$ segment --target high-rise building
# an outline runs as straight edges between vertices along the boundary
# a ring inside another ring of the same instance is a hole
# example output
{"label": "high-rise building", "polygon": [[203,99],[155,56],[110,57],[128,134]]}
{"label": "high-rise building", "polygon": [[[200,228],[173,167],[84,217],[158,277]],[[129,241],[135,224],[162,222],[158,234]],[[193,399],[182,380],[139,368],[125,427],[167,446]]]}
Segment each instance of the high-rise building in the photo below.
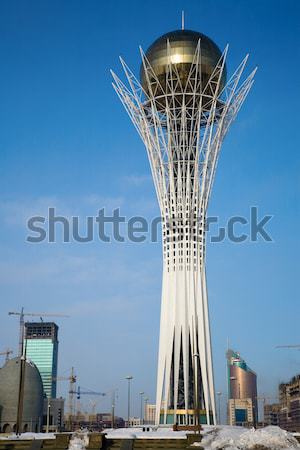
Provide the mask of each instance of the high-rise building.
{"label": "high-rise building", "polygon": [[227,82],[226,60],[227,48],[222,52],[210,38],[199,32],[182,29],[164,34],[152,44],[144,55],[141,49],[142,62],[139,81],[130,70],[125,62],[121,60],[128,82],[128,87],[113,73],[114,87],[117,93],[146,146],[162,218],[163,250],[163,275],[160,337],[158,363],[156,404],[156,424],[171,424],[216,423],[215,397],[205,265],[205,240],[207,209],[217,165],[221,144],[252,85],[255,70],[243,83],[239,84],[246,62],[247,56]]}
{"label": "high-rise building", "polygon": [[[255,372],[249,368],[244,359],[242,359],[239,353],[229,349],[226,354],[228,371],[228,417],[230,425],[236,425],[257,424],[257,376]],[[252,413],[249,413],[249,409],[251,409]]]}
{"label": "high-rise building", "polygon": [[56,398],[57,374],[58,352],[58,326],[53,322],[27,322],[25,325],[25,340],[26,356],[34,362],[40,372],[43,384],[44,393],[47,398]]}

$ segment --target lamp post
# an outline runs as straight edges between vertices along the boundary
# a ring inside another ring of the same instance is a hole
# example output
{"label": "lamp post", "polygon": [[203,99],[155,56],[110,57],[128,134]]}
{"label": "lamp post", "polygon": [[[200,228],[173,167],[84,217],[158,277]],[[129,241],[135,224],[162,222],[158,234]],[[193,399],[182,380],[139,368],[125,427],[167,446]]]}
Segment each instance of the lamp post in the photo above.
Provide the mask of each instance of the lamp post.
{"label": "lamp post", "polygon": [[128,416],[127,427],[129,427],[130,413],[130,395],[131,385],[131,381],[133,378],[133,376],[129,375],[124,379],[127,379],[128,383]]}
{"label": "lamp post", "polygon": [[22,346],[22,353],[20,359],[20,368],[19,387],[18,396],[16,426],[16,433],[17,435],[21,433],[22,429],[23,412],[24,402],[25,379],[26,362],[26,358],[27,342],[25,339],[25,325],[23,322],[22,327],[23,327],[22,331],[23,335]]}
{"label": "lamp post", "polygon": [[116,395],[117,389],[113,389],[112,391],[112,395],[111,402],[112,403],[111,410],[111,419],[112,417],[111,423],[111,427],[114,428],[115,426],[115,413],[116,399]]}
{"label": "lamp post", "polygon": [[221,423],[221,398],[222,392],[218,391],[220,392],[217,392],[218,400],[218,420],[220,426]]}
{"label": "lamp post", "polygon": [[143,423],[143,395],[146,394],[142,391],[138,394],[140,394],[140,410],[141,426]]}
{"label": "lamp post", "polygon": [[51,406],[50,399],[48,396],[47,407],[47,414],[46,429],[46,433],[49,433],[50,417],[50,412]]}
{"label": "lamp post", "polygon": [[148,406],[149,397],[145,397],[144,401],[145,415],[145,420],[147,425],[147,421],[149,424],[148,410],[147,406]]}

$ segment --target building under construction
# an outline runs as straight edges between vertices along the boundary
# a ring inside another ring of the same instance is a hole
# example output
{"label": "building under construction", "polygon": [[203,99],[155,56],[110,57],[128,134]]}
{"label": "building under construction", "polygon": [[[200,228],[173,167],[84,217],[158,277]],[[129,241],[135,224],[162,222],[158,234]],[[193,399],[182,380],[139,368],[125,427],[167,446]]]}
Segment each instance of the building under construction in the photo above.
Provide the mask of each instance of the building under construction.
{"label": "building under construction", "polygon": [[280,403],[279,422],[280,427],[288,431],[299,432],[300,430],[300,373],[291,379],[288,383],[281,383],[279,386],[279,399]]}
{"label": "building under construction", "polygon": [[42,378],[44,393],[47,398],[56,398],[56,386],[58,355],[58,326],[53,322],[27,322],[25,325],[25,344],[26,354],[29,359],[34,362],[38,369]]}

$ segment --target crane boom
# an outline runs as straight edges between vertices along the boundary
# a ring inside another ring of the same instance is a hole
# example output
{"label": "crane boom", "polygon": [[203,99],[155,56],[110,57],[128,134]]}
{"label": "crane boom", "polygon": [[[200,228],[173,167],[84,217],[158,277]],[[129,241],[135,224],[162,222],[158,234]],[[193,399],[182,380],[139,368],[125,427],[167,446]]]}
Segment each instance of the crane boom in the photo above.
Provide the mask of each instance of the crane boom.
{"label": "crane boom", "polygon": [[81,391],[80,386],[78,386],[77,391],[68,392],[71,394],[75,394],[77,395],[77,399],[79,400],[82,394],[83,395],[100,396],[106,396],[106,393],[101,392],[89,391]]}
{"label": "crane boom", "polygon": [[5,361],[6,363],[9,359],[9,355],[13,353],[13,350],[9,349],[4,350],[6,351],[0,352],[0,355],[6,355]]}
{"label": "crane boom", "polygon": [[277,348],[300,348],[300,344],[295,344],[291,345],[281,345],[275,347]]}
{"label": "crane boom", "polygon": [[8,315],[13,315],[18,316],[20,317],[19,322],[19,329],[20,327],[19,336],[19,353],[20,357],[23,353],[24,337],[24,329],[25,319],[24,321],[25,316],[36,317],[40,317],[42,320],[42,317],[69,317],[68,315],[56,313],[24,313],[24,307],[22,307],[20,312],[12,311],[8,312]]}

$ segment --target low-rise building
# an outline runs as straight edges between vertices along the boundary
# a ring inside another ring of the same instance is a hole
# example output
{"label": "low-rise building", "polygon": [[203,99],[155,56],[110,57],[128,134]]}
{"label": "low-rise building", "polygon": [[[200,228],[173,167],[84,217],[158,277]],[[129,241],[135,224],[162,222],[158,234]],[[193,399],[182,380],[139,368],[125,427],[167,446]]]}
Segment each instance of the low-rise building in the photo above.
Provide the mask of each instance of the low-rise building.
{"label": "low-rise building", "polygon": [[247,398],[245,399],[230,399],[228,402],[228,409],[229,425],[246,426],[252,426],[254,417],[254,408],[253,403],[251,398]]}
{"label": "low-rise building", "polygon": [[47,427],[47,422],[49,422],[49,432],[59,432],[64,430],[64,405],[65,401],[61,396],[60,398],[44,399],[43,414],[43,430],[46,431]]}
{"label": "low-rise building", "polygon": [[138,427],[142,426],[142,421],[140,417],[130,417],[129,422],[129,424],[127,420],[125,423],[125,426],[128,427]]}
{"label": "low-rise building", "polygon": [[279,403],[275,403],[271,404],[265,404],[264,407],[264,420],[263,422],[265,426],[269,425],[278,426],[279,424],[279,417],[281,406]]}
{"label": "low-rise building", "polygon": [[101,425],[102,429],[109,428],[113,427],[112,426],[112,422],[113,422],[114,428],[123,428],[125,425],[124,419],[120,417],[116,416],[115,415],[113,421],[112,418],[112,413],[98,413],[96,416],[97,423]]}

